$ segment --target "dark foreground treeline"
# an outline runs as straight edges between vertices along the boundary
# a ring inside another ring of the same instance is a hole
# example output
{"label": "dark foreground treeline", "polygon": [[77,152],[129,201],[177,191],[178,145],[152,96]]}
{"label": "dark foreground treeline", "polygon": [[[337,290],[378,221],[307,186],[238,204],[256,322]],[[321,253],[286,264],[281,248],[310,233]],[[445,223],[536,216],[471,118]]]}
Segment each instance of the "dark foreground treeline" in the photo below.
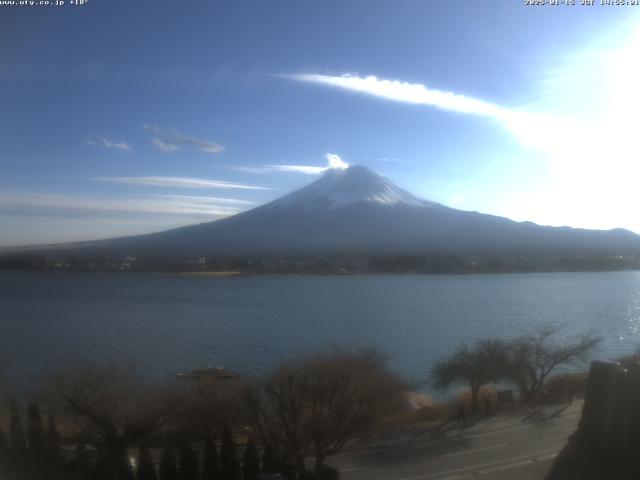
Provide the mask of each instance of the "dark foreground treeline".
{"label": "dark foreground treeline", "polygon": [[205,257],[186,259],[153,257],[79,256],[70,255],[49,257],[41,255],[22,254],[0,255],[0,270],[30,270],[79,272],[102,271],[108,272],[125,271],[172,273],[206,271],[233,271],[251,274],[293,273],[306,274],[392,273],[453,274],[570,271],[603,271],[640,269],[640,255],[625,256],[601,254],[579,255],[514,255],[500,254],[467,256],[431,254],[425,255],[307,255],[230,257]]}
{"label": "dark foreground treeline", "polygon": [[209,435],[203,442],[168,442],[164,448],[146,448],[143,443],[135,450],[129,449],[119,458],[111,455],[104,448],[98,452],[94,445],[89,445],[81,438],[76,438],[73,450],[64,449],[56,421],[51,413],[45,430],[38,405],[32,402],[27,409],[27,434],[25,438],[17,405],[12,401],[9,442],[7,443],[4,433],[0,433],[0,479],[70,479],[75,480],[106,479],[155,480],[196,480],[205,479],[254,480],[282,473],[282,478],[293,478],[274,450],[267,446],[261,459],[254,438],[247,439],[241,461],[237,457],[236,445],[229,427],[224,426],[220,448]]}
{"label": "dark foreground treeline", "polygon": [[405,383],[389,371],[381,355],[366,351],[336,351],[330,354],[313,356],[285,364],[260,381],[247,381],[235,378],[203,378],[191,381],[177,380],[161,384],[150,384],[129,370],[118,367],[91,367],[56,375],[38,396],[38,403],[30,402],[23,408],[15,401],[11,401],[7,419],[0,424],[0,478],[14,479],[129,480],[253,480],[265,478],[302,479],[331,479],[339,477],[325,463],[326,459],[341,451],[356,438],[369,432],[402,409]]}
{"label": "dark foreground treeline", "polygon": [[120,367],[82,367],[55,375],[26,406],[11,400],[9,412],[0,421],[0,478],[69,480],[253,480],[269,478],[333,480],[338,474],[326,465],[326,460],[362,439],[428,420],[448,423],[456,412],[493,414],[498,406],[496,392],[483,394],[481,388],[508,381],[519,392],[519,402],[530,406],[577,393],[584,385],[584,375],[572,386],[572,376],[551,377],[560,367],[584,363],[600,339],[588,333],[567,339],[558,326],[546,325],[511,339],[487,338],[459,348],[433,365],[429,379],[434,387],[445,389],[457,383],[469,386],[468,400],[459,397],[453,403],[408,410],[408,385],[388,368],[385,358],[375,351],[339,350],[288,361],[260,380],[247,380],[225,374],[151,384],[133,370]]}

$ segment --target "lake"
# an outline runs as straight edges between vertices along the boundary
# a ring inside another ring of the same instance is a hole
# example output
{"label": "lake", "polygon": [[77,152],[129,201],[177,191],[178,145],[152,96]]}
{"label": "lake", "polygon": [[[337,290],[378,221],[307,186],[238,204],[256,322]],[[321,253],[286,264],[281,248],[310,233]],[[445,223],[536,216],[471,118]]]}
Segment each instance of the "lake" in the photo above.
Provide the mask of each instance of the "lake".
{"label": "lake", "polygon": [[545,322],[563,323],[568,336],[588,331],[598,332],[605,340],[597,352],[598,358],[612,358],[635,351],[640,345],[640,272],[569,273],[442,276],[419,275],[269,276],[223,278],[152,274],[15,272],[0,272],[0,349],[1,373],[13,389],[23,390],[53,369],[72,367],[77,361],[130,362],[155,375],[171,375],[182,370],[213,365],[250,375],[264,373],[284,359],[336,345],[377,347],[391,355],[391,366],[414,381],[422,381],[434,361],[451,353],[459,343],[489,336],[513,336]]}

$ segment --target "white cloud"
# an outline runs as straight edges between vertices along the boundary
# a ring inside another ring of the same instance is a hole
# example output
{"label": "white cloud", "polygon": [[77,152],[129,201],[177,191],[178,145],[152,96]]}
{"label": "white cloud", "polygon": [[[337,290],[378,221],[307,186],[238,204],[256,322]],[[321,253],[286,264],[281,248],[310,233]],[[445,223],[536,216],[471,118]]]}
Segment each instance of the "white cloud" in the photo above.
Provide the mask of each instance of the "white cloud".
{"label": "white cloud", "polygon": [[166,143],[159,139],[154,137],[153,139],[152,137],[152,143],[158,148],[163,151],[168,152],[179,151],[178,147],[172,144]]}
{"label": "white cloud", "polygon": [[129,197],[104,198],[82,195],[24,193],[0,193],[0,215],[6,228],[0,230],[0,246],[12,246],[39,243],[88,240],[146,233],[215,220],[237,214],[253,206],[253,202],[234,198],[180,195],[136,195]]}
{"label": "white cloud", "polygon": [[547,152],[565,139],[567,130],[576,131],[578,128],[573,120],[556,116],[525,112],[500,106],[486,101],[451,92],[429,88],[423,84],[384,79],[373,76],[360,77],[356,75],[346,74],[338,76],[311,74],[293,74],[284,77],[303,82],[317,84],[368,95],[392,101],[433,107],[452,112],[487,117],[497,121],[508,129],[525,145]]}
{"label": "white cloud", "polygon": [[243,205],[255,205],[255,202],[232,198],[220,197],[204,196],[182,195],[149,195],[148,197],[163,199],[167,199],[173,201],[185,201],[194,204],[208,204],[215,203],[220,204]]}
{"label": "white cloud", "polygon": [[188,139],[187,143],[193,144],[199,147],[203,151],[211,153],[219,153],[225,150],[225,147],[220,144],[203,142],[198,140],[192,139]]}
{"label": "white cloud", "polygon": [[327,167],[306,166],[302,165],[266,165],[266,171],[275,172],[286,172],[308,174],[310,175],[319,174],[327,170]]}
{"label": "white cloud", "polygon": [[406,103],[426,105],[461,113],[468,113],[493,117],[501,115],[503,111],[501,107],[484,101],[458,94],[429,88],[421,84],[404,82],[397,80],[387,80],[372,76],[361,77],[349,74],[334,76],[314,74],[295,74],[284,76],[293,80],[324,85]]}
{"label": "white cloud", "polygon": [[216,217],[233,215],[242,211],[241,206],[248,206],[253,204],[252,202],[230,198],[198,196],[163,195],[152,195],[136,196],[129,198],[111,198],[107,199],[66,195],[48,194],[15,193],[17,194],[0,194],[0,210],[12,209],[22,211],[26,209],[36,210],[53,209],[71,211],[93,211],[131,213],[157,213],[162,214],[199,216],[208,217],[212,216]]}
{"label": "white cloud", "polygon": [[157,134],[159,134],[161,130],[160,129],[158,126],[149,124],[144,124],[143,127],[143,129],[151,132]]}
{"label": "white cloud", "polygon": [[270,166],[264,165],[262,166],[240,166],[228,167],[231,169],[237,171],[248,173],[253,173],[260,174],[272,172],[274,171]]}
{"label": "white cloud", "polygon": [[269,167],[272,171],[287,172],[307,174],[318,174],[323,172],[328,169],[325,167],[320,167],[297,165],[270,165]]}
{"label": "white cloud", "polygon": [[[622,152],[613,146],[621,144],[620,139],[619,128],[612,128],[599,122],[589,122],[585,119],[566,116],[532,112],[504,107],[488,102],[456,93],[432,89],[422,84],[383,79],[373,76],[360,77],[348,74],[337,76],[310,74],[297,74],[284,76],[298,81],[328,86],[398,102],[422,105],[453,112],[486,117],[497,122],[513,135],[523,146],[537,150],[545,154],[553,163],[554,167],[565,171],[561,176],[566,179],[569,171],[575,171],[577,158],[583,168],[586,163],[599,163],[598,158],[609,156],[614,148],[618,154],[628,156],[628,152]],[[627,148],[629,140],[622,143]]]}
{"label": "white cloud", "polygon": [[225,147],[219,143],[211,141],[199,139],[191,136],[182,134],[175,130],[164,130],[155,125],[146,124],[142,127],[155,135],[152,139],[152,143],[161,150],[167,152],[174,152],[179,150],[183,146],[191,146],[205,152],[215,154],[224,151]]}
{"label": "white cloud", "polygon": [[328,163],[327,169],[347,169],[349,166],[349,164],[343,161],[339,155],[331,153],[326,153],[325,157]]}
{"label": "white cloud", "polygon": [[343,161],[339,155],[331,153],[326,153],[325,157],[327,161],[327,165],[322,167],[316,166],[277,164],[254,166],[244,166],[234,167],[235,170],[251,173],[269,173],[276,172],[299,173],[311,175],[314,175],[322,173],[329,169],[345,169],[349,167],[349,164]]}
{"label": "white cloud", "polygon": [[235,189],[258,190],[270,190],[270,188],[209,179],[185,177],[155,176],[144,176],[140,177],[97,177],[93,180],[115,183],[134,185],[157,187],[173,187],[182,188],[205,189],[209,188],[218,189]]}
{"label": "white cloud", "polygon": [[91,140],[85,140],[86,143],[91,146],[97,146],[100,144],[109,149],[116,149],[120,150],[127,151],[131,150],[130,146],[125,142],[113,142],[103,137],[97,137],[97,141]]}

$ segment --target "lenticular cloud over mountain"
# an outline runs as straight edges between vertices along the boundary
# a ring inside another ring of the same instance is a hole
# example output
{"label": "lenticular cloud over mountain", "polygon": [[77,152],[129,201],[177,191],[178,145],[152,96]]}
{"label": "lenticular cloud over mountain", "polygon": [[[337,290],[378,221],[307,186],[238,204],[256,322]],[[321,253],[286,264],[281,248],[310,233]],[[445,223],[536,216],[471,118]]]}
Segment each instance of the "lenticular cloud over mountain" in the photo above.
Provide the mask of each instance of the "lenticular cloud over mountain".
{"label": "lenticular cloud over mountain", "polygon": [[326,156],[328,163],[328,168],[330,168],[345,169],[349,167],[349,164],[345,162],[341,159],[339,155],[331,153],[326,154]]}
{"label": "lenticular cloud over mountain", "polygon": [[285,172],[294,173],[298,173],[310,175],[315,175],[320,174],[332,168],[341,169],[345,169],[349,167],[349,164],[342,160],[339,155],[332,153],[327,153],[325,157],[327,161],[327,166],[292,165],[290,164],[279,164],[263,165],[255,167],[236,167],[237,170],[253,173]]}

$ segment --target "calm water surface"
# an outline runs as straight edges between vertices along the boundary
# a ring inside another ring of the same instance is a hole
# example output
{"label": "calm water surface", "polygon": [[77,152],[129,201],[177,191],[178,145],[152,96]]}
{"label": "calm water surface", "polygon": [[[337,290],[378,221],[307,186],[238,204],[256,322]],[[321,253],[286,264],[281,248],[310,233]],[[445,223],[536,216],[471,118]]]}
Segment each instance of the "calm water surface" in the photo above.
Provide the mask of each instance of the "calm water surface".
{"label": "calm water surface", "polygon": [[0,374],[14,385],[27,386],[48,370],[69,367],[80,361],[133,362],[154,374],[169,375],[181,370],[217,364],[247,374],[264,372],[285,358],[334,345],[375,346],[392,355],[392,366],[415,381],[422,380],[433,361],[451,352],[459,343],[493,335],[510,336],[525,331],[528,327],[551,321],[565,324],[567,335],[592,330],[606,338],[597,355],[610,358],[634,351],[640,344],[640,272],[521,274],[462,276],[377,275],[361,276],[276,276],[217,278],[143,274],[75,274],[36,272],[0,272]]}

